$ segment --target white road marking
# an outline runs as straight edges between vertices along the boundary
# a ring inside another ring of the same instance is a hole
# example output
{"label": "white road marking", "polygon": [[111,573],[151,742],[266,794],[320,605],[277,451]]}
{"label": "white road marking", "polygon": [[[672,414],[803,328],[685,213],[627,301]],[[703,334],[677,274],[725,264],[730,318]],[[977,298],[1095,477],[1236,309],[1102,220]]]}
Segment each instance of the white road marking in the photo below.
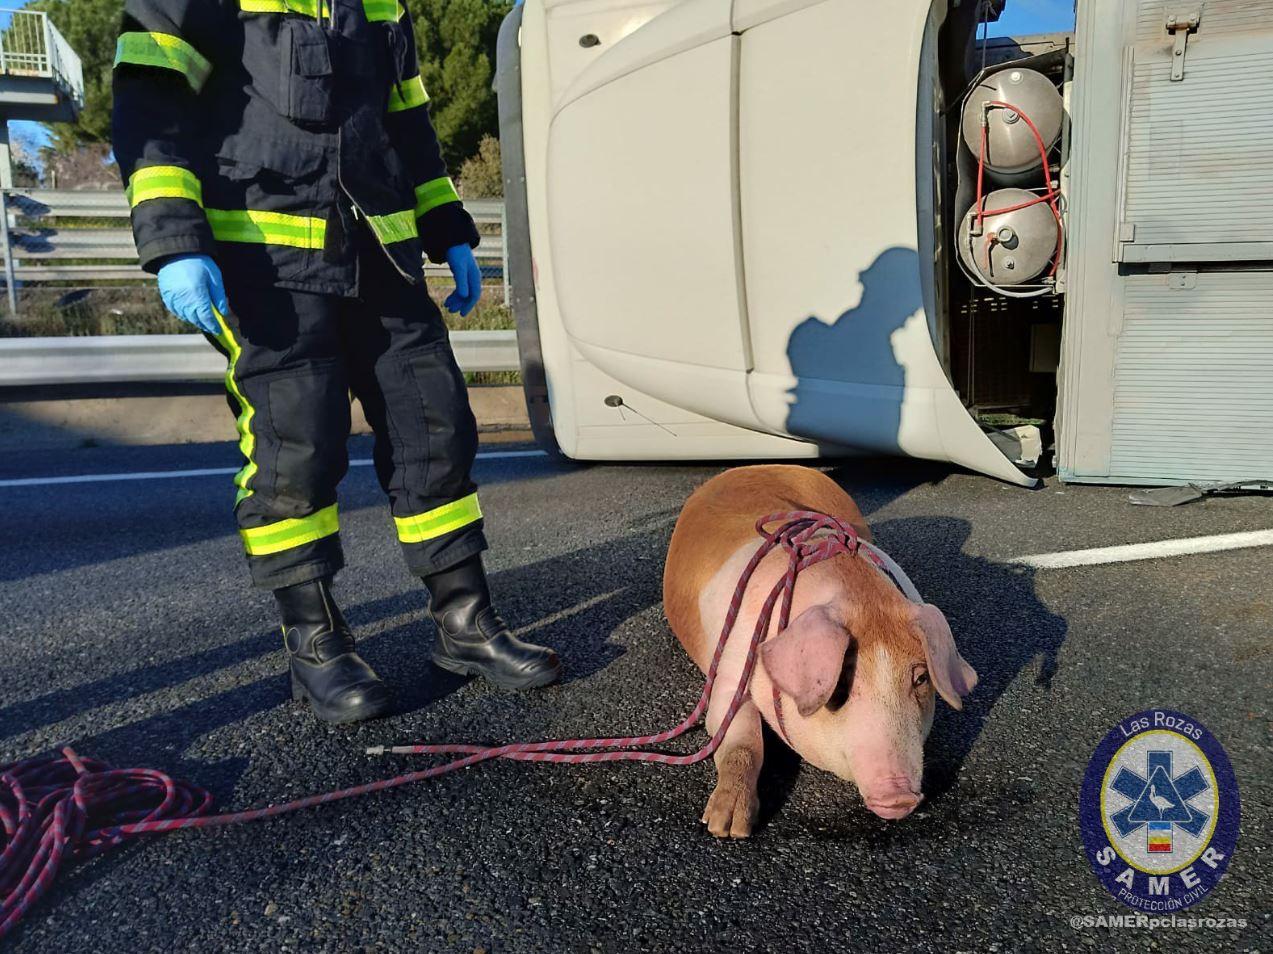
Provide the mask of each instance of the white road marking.
{"label": "white road marking", "polygon": [[1053,569],[1153,559],[1273,545],[1273,529],[1158,541],[1034,555],[1020,557],[1010,562],[1040,569]]}
{"label": "white road marking", "polygon": [[518,628],[510,630],[514,636],[521,638],[528,638],[545,627],[574,617],[622,593],[626,587],[620,588],[588,598],[566,609],[549,614]]}
{"label": "white road marking", "polygon": [[[150,480],[176,478],[232,475],[238,472],[239,467],[224,467],[181,470],[72,475],[0,480],[0,488],[61,485],[106,482]],[[477,460],[488,460],[547,456],[543,450],[522,450],[518,451],[494,451],[477,454]],[[372,459],[350,459],[350,467],[372,466]]]}

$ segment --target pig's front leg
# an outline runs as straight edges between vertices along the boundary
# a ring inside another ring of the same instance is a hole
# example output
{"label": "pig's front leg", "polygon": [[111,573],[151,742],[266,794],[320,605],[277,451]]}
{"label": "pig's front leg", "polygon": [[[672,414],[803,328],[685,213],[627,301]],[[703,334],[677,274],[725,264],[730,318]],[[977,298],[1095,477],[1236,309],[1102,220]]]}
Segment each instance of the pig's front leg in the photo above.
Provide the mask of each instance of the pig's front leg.
{"label": "pig's front leg", "polygon": [[[751,833],[759,811],[757,783],[763,759],[762,719],[754,703],[748,699],[738,711],[714,757],[718,775],[716,787],[709,799],[702,818],[712,835],[721,838],[747,838]],[[719,710],[714,697],[707,717],[707,729],[713,734],[718,729],[724,714],[722,705]]]}

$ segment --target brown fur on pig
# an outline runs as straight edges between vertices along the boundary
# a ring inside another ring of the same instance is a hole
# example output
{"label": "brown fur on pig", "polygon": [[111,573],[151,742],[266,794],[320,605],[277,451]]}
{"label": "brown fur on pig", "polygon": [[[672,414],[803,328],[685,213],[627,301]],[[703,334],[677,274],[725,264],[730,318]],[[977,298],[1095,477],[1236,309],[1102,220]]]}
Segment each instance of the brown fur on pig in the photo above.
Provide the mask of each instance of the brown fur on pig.
{"label": "brown fur on pig", "polygon": [[[935,700],[934,684],[952,706],[975,685],[976,675],[954,649],[944,618],[934,607],[913,604],[865,558],[841,555],[803,570],[797,581],[788,633],[813,626],[818,666],[838,684],[828,699],[825,680],[812,702],[782,696],[788,744],[808,762],[857,783],[869,808],[886,818],[901,818],[919,804],[923,741],[931,727]],[[710,664],[726,611],[743,568],[762,541],[754,529],[757,518],[773,512],[808,509],[829,514],[852,526],[865,541],[872,541],[870,530],[850,496],[821,472],[802,466],[763,465],[731,469],[705,483],[687,500],[672,536],[664,574],[664,608],[674,633],[703,672]],[[789,670],[768,671],[766,661],[779,665],[776,610],[766,646],[753,674],[749,701],[743,703],[715,756],[719,779],[702,818],[716,836],[746,837],[752,831],[759,805],[755,787],[763,756],[761,719],[778,728],[772,700],[774,682],[791,686]],[[787,554],[779,548],[762,560],[750,584],[720,667],[707,714],[707,729],[714,734],[737,687],[760,605],[787,567]]]}

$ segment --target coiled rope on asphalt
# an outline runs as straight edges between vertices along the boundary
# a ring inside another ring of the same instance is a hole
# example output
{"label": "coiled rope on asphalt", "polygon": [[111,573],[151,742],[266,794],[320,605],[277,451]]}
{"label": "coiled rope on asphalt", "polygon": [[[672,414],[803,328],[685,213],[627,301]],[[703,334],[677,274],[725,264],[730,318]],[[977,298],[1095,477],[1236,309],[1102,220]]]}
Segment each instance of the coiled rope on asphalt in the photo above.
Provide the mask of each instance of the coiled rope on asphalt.
{"label": "coiled rope on asphalt", "polygon": [[[389,748],[393,754],[461,755],[434,767],[257,809],[211,815],[213,797],[203,789],[150,768],[118,769],[64,747],[60,753],[0,765],[0,939],[4,938],[50,889],[64,864],[93,858],[133,836],[254,821],[426,780],[492,759],[564,763],[635,761],[691,766],[713,755],[747,696],[759,648],[770,628],[773,611],[781,597],[778,631],[787,627],[796,578],[803,569],[840,554],[858,554],[862,545],[854,528],[832,516],[812,511],[791,511],[763,516],[755,525],[763,540],[739,578],[696,706],[677,726],[659,733],[636,736],[560,740],[487,746],[460,744],[424,744]],[[777,547],[787,551],[787,571],[772,587],[757,618],[740,681],[718,729],[703,747],[687,755],[643,749],[676,739],[698,724],[707,710],[718,668],[752,576],[763,559]]]}

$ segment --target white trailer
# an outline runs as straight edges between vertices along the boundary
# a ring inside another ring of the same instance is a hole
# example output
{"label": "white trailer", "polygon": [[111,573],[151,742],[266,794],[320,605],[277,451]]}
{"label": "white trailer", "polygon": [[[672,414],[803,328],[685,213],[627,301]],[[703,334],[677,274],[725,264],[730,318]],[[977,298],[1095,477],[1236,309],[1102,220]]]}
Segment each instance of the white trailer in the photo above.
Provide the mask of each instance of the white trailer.
{"label": "white trailer", "polygon": [[530,0],[513,11],[501,32],[498,79],[514,306],[529,406],[539,437],[572,458],[597,460],[807,457],[858,452],[899,454],[951,462],[1024,486],[1044,454],[1067,480],[1139,483],[1251,480],[1273,477],[1273,197],[1273,0],[1078,0],[1076,33],[981,42],[977,27],[1000,13],[1004,0],[659,0]]}

